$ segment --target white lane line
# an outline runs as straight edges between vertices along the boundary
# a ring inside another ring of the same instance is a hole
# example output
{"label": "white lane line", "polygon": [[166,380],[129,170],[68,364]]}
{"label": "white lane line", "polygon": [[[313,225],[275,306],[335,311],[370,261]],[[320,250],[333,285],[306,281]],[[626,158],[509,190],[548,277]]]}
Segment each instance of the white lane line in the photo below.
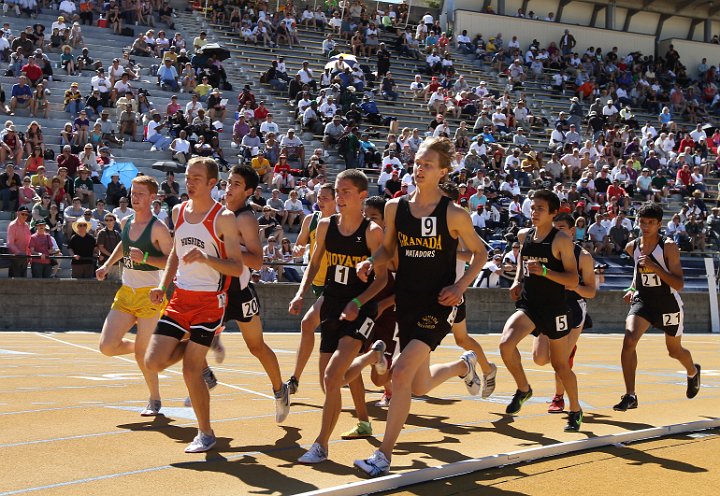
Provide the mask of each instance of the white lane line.
{"label": "white lane line", "polygon": [[[64,344],[96,353],[100,354],[100,350],[66,341],[38,332],[36,335]],[[262,393],[223,382],[218,382],[218,384],[229,388],[238,390],[266,398],[273,399],[275,398],[273,396]],[[135,360],[130,359],[120,356],[116,356],[112,358],[135,364]],[[178,375],[182,375],[182,372],[170,369],[164,371]]]}

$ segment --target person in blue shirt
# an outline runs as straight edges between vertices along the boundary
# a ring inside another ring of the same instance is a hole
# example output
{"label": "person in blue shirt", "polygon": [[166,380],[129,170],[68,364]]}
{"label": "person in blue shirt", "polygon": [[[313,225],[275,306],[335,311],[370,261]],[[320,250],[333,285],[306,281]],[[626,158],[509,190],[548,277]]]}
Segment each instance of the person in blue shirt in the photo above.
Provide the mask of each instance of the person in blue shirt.
{"label": "person in blue shirt", "polygon": [[486,126],[483,131],[482,136],[485,143],[495,143],[495,139],[489,127]]}
{"label": "person in blue shirt", "polygon": [[157,73],[158,81],[162,86],[168,86],[174,92],[179,90],[178,78],[178,74],[176,68],[172,65],[172,61],[169,59],[165,59],[164,65],[159,68]]}
{"label": "person in blue shirt", "polygon": [[13,85],[11,95],[11,101],[10,108],[11,112],[15,112],[17,107],[23,108],[27,108],[30,104],[32,97],[32,88],[27,83],[28,81],[25,75],[19,77],[19,82]]}

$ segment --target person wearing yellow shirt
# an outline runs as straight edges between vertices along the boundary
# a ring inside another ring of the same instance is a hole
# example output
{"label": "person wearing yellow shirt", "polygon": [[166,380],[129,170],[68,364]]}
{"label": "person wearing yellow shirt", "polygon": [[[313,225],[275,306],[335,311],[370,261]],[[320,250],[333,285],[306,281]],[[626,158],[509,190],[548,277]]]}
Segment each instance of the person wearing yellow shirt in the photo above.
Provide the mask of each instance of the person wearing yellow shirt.
{"label": "person wearing yellow shirt", "polygon": [[209,81],[207,76],[203,76],[201,84],[197,85],[195,89],[194,88],[194,93],[198,95],[200,101],[204,103],[207,99],[209,94],[212,90],[212,86],[207,82]]}
{"label": "person wearing yellow shirt", "polygon": [[35,174],[31,176],[31,186],[35,189],[39,188],[43,188],[46,190],[50,188],[50,179],[44,175],[46,171],[44,166],[39,166]]}
{"label": "person wearing yellow shirt", "polygon": [[193,42],[193,46],[196,51],[201,48],[205,46],[208,42],[207,37],[207,33],[204,31],[202,31],[199,36],[194,39]]}
{"label": "person wearing yellow shirt", "polygon": [[273,172],[269,161],[266,157],[264,153],[260,153],[258,148],[253,148],[251,153],[252,155],[251,165],[258,175],[263,183],[270,186],[272,180]]}

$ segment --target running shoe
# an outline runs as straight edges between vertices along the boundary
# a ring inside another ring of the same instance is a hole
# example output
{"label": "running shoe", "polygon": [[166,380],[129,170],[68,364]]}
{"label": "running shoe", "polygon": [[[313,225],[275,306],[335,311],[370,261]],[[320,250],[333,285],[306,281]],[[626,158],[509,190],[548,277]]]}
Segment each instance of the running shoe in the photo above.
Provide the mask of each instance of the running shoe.
{"label": "running shoe", "polygon": [[467,371],[465,375],[461,376],[461,378],[465,384],[469,394],[475,396],[479,394],[481,390],[481,381],[476,371],[477,355],[472,351],[467,351],[462,354],[461,358],[467,366]]}
{"label": "running shoe", "polygon": [[328,456],[327,452],[319,443],[314,443],[310,448],[305,454],[298,458],[298,463],[305,464],[315,464],[320,463],[327,460]]}
{"label": "running shoe", "polygon": [[185,449],[185,453],[200,453],[208,451],[214,447],[216,443],[216,438],[213,434],[209,435],[199,431],[197,435],[192,442]]}
{"label": "running shoe", "polygon": [[483,398],[487,398],[492,395],[495,389],[496,385],[497,366],[493,363],[489,363],[492,370],[488,374],[484,374],[482,379],[481,396]]}
{"label": "running shoe", "polygon": [[[203,379],[205,382],[209,390],[213,389],[217,386],[218,382],[216,377],[210,367],[206,367],[202,372]],[[192,407],[192,400],[188,395],[184,401],[184,407]]]}
{"label": "running shoe", "polygon": [[563,395],[555,395],[550,403],[548,409],[548,413],[555,414],[559,413],[563,413],[565,405],[564,399]]}
{"label": "running shoe", "polygon": [[635,409],[638,407],[638,403],[637,396],[633,394],[626,394],[621,397],[621,401],[612,408],[616,411],[625,411],[629,409]]}
{"label": "running shoe", "polygon": [[294,395],[297,392],[299,388],[299,383],[298,379],[294,376],[290,376],[292,377],[285,383],[287,387],[288,391],[290,395]]}
{"label": "running shoe", "polygon": [[213,352],[215,361],[219,364],[223,362],[225,358],[226,354],[226,349],[222,343],[220,338],[220,334],[218,332],[214,338],[210,347]]}
{"label": "running shoe", "polygon": [[388,362],[385,356],[386,345],[384,341],[378,339],[372,346],[372,351],[374,351],[376,355],[376,362],[372,364],[375,370],[378,375],[383,375],[387,372],[388,366]]}
{"label": "running shoe", "polygon": [[290,409],[289,392],[287,384],[283,383],[280,390],[274,393],[275,398],[276,414],[276,423],[282,423],[286,419],[289,413]]}
{"label": "running shoe", "polygon": [[687,398],[691,399],[695,397],[698,393],[700,389],[701,383],[701,367],[699,364],[695,364],[696,369],[697,371],[694,377],[688,377],[687,382],[687,389],[686,394]]}
{"label": "running shoe", "polygon": [[574,364],[574,360],[577,350],[577,345],[575,345],[569,357],[569,364],[571,369],[573,368]]}
{"label": "running shoe", "polygon": [[148,403],[144,410],[141,411],[140,415],[144,417],[156,416],[159,415],[162,404],[161,405],[161,400],[155,400],[149,399]]}
{"label": "running shoe", "polygon": [[517,389],[510,404],[507,406],[506,411],[507,414],[514,415],[520,412],[521,408],[525,401],[526,401],[532,397],[532,391],[531,387],[527,392],[522,392]]}
{"label": "running shoe", "polygon": [[376,450],[368,459],[362,460],[355,460],[353,464],[370,477],[378,477],[388,473],[390,464],[387,458],[380,450]]}
{"label": "running shoe", "polygon": [[351,439],[356,439],[372,437],[372,427],[370,421],[359,421],[355,428],[342,434],[341,438],[346,440]]}
{"label": "running shoe", "polygon": [[565,432],[578,432],[582,424],[583,418],[583,414],[582,410],[575,412],[568,412],[568,420],[566,425],[564,429]]}
{"label": "running shoe", "polygon": [[375,405],[375,406],[380,407],[389,407],[390,402],[392,397],[392,393],[391,392],[386,390],[383,394],[381,398]]}

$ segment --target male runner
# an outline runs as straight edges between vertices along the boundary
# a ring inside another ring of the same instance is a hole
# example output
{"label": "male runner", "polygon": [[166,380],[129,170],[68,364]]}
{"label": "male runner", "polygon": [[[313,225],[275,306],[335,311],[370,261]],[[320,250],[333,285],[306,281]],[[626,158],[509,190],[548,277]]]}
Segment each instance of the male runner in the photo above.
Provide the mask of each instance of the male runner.
{"label": "male runner", "polygon": [[571,238],[566,234],[554,228],[552,223],[560,205],[559,197],[547,190],[538,190],[533,196],[531,206],[531,218],[533,227],[521,230],[517,236],[522,247],[520,254],[524,270],[518,269],[515,279],[510,289],[510,296],[516,303],[517,310],[506,322],[500,344],[500,352],[505,365],[516,381],[518,388],[511,402],[506,409],[507,414],[514,415],[519,412],[524,402],[532,396],[532,390],[523,369],[518,344],[531,333],[546,335],[549,339],[550,359],[553,367],[567,390],[570,402],[570,410],[565,431],[578,431],[582,422],[582,412],[578,398],[577,380],[569,365],[570,349],[566,337],[571,331],[570,311],[566,302],[565,287],[576,287],[578,283],[577,265]]}
{"label": "male runner", "polygon": [[307,464],[314,464],[327,460],[329,439],[336,424],[342,407],[341,387],[348,382],[345,377],[347,370],[372,332],[377,306],[371,299],[386,285],[386,274],[382,271],[371,281],[358,279],[355,269],[356,265],[371,255],[382,243],[382,229],[362,216],[362,205],[368,191],[368,179],[362,172],[355,169],[348,169],[338,175],[336,181],[337,203],[340,213],[323,220],[318,225],[315,249],[296,296],[290,303],[290,313],[297,315],[301,312],[303,296],[317,272],[323,257],[327,259],[327,269],[321,314],[320,370],[324,370],[325,401],[323,408],[321,430],[313,445],[297,462]]}
{"label": "male runner", "polygon": [[216,331],[222,325],[227,299],[228,276],[240,277],[245,270],[240,247],[240,240],[234,214],[212,199],[211,193],[218,181],[218,165],[211,157],[197,157],[190,160],[185,173],[188,201],[174,207],[172,211],[175,237],[161,284],[150,292],[151,302],[162,303],[167,288],[174,279],[175,290],[150,342],[145,359],[146,367],[158,372],[183,359],[183,374],[198,423],[199,433],[184,452],[195,453],[208,451],[215,445],[216,439],[210,423],[209,392],[202,373],[206,365],[206,357]]}
{"label": "male runner", "polygon": [[[570,351],[569,365],[572,370],[577,349],[577,342],[583,330],[592,328],[592,321],[587,311],[587,304],[586,299],[594,298],[596,293],[596,280],[594,272],[594,263],[592,255],[578,244],[574,244],[574,252],[579,278],[578,286],[574,288],[566,287],[565,294],[571,317],[571,331],[566,337]],[[541,335],[534,339],[533,358],[534,362],[539,365],[545,365],[551,362],[549,343],[547,336]],[[565,404],[564,397],[565,389],[558,374],[555,374],[556,392],[548,409],[548,413],[563,413]],[[575,239],[575,223],[573,217],[566,213],[560,213],[555,218],[553,224],[555,228],[568,234],[571,239]]]}
{"label": "male runner", "polygon": [[[158,191],[158,185],[155,179],[149,176],[138,176],[132,179],[131,204],[135,213],[121,221],[121,240],[105,263],[96,270],[96,278],[103,281],[114,265],[122,258],[124,266],[122,273],[122,285],[118,291],[103,326],[99,346],[101,352],[108,356],[114,356],[133,353],[150,392],[148,403],[141,416],[157,416],[161,408],[158,374],[147,369],[144,360],[147,347],[163,308],[163,302],[156,304],[150,301],[149,294],[151,289],[157,287],[169,253],[172,247],[172,237],[167,226],[152,214],[151,207]],[[138,328],[135,341],[123,338],[134,324]]]}
{"label": "male runner", "polygon": [[271,382],[276,402],[276,422],[283,422],[289,413],[288,386],[283,382],[277,357],[271,348],[264,342],[262,323],[259,316],[260,304],[254,286],[250,281],[250,270],[259,270],[263,264],[263,252],[258,223],[253,210],[247,203],[247,199],[251,196],[259,182],[259,176],[251,166],[235,166],[230,171],[227,182],[225,202],[226,208],[234,212],[246,269],[240,277],[232,277],[228,292],[228,304],[224,319],[224,323],[233,320],[237,322],[249,351],[259,360],[269,377]]}
{"label": "male runner", "polygon": [[[471,394],[478,394],[480,381],[475,370],[477,358],[474,352],[465,352],[460,359],[450,363],[430,365],[430,354],[451,331],[455,316],[465,290],[478,274],[486,259],[486,251],[473,227],[469,214],[445,195],[439,186],[440,182],[447,180],[455,153],[452,143],[448,138],[428,138],[420,145],[415,158],[414,178],[417,189],[411,198],[406,196],[388,201],[385,210],[385,231],[382,245],[371,258],[357,265],[358,275],[365,280],[373,270],[376,275],[385,273],[397,250],[398,264],[396,275],[396,304],[398,331],[401,352],[393,365],[392,375],[393,395],[388,412],[385,433],[380,447],[367,459],[354,461],[355,465],[372,477],[382,475],[388,471],[393,450],[410,410],[411,394],[422,395],[454,376],[462,377]],[[474,257],[470,267],[460,279],[456,281],[456,262],[459,237]]]}
{"label": "male runner", "polygon": [[[299,380],[312,353],[314,346],[314,336],[315,330],[320,324],[320,308],[322,304],[322,294],[325,282],[327,263],[323,257],[317,273],[312,282],[311,287],[314,294],[318,299],[306,313],[301,322],[301,334],[294,373],[286,383],[290,394],[295,394],[299,387]],[[299,257],[303,256],[306,246],[310,247],[308,261],[312,256],[315,246],[318,225],[321,219],[329,217],[337,212],[334,184],[326,183],[320,187],[316,200],[319,210],[308,215],[304,219],[294,247],[294,256]],[[324,387],[322,377],[325,371],[320,371],[320,386]]]}
{"label": "male runner", "polygon": [[637,408],[638,402],[635,387],[635,376],[637,365],[637,355],[636,350],[639,340],[651,325],[664,331],[666,346],[670,356],[680,362],[687,370],[687,398],[693,398],[698,394],[701,383],[700,376],[701,366],[693,361],[691,354],[681,343],[684,319],[683,304],[679,293],[684,287],[683,274],[678,247],[672,240],[661,235],[659,231],[662,226],[663,210],[658,203],[646,203],[638,209],[636,216],[641,232],[641,237],[627,244],[625,252],[634,258],[635,264],[633,283],[624,296],[625,302],[632,303],[626,321],[626,328],[621,357],[626,392],[613,410],[620,411]]}

